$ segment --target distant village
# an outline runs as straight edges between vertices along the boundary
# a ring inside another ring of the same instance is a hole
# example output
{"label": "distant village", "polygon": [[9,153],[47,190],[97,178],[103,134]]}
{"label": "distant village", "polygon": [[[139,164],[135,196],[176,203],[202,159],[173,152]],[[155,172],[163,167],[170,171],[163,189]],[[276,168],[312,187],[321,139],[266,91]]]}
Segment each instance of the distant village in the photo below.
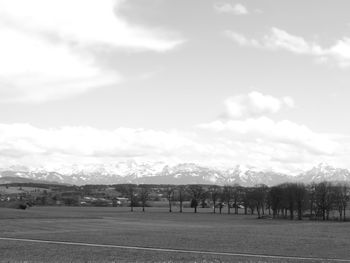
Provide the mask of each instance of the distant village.
{"label": "distant village", "polygon": [[[122,191],[117,191],[115,186],[97,185],[75,186],[56,185],[44,184],[20,183],[11,183],[9,184],[0,185],[0,206],[18,208],[27,208],[31,206],[106,206],[114,207],[119,206],[128,206],[130,202],[129,198],[124,196]],[[148,196],[148,201],[153,202],[166,200],[162,193],[161,189],[156,189],[150,188],[150,192]]]}

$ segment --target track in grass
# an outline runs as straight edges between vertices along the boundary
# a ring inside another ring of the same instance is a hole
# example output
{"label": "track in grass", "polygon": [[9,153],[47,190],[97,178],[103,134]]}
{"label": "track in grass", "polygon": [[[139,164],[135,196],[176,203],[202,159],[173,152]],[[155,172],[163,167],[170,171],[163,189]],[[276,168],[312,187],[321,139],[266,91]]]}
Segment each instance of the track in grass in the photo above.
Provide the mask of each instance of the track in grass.
{"label": "track in grass", "polygon": [[293,260],[298,261],[302,261],[341,262],[350,262],[350,259],[321,258],[317,257],[302,257],[294,256],[272,255],[261,254],[243,253],[220,252],[210,251],[192,250],[176,249],[149,247],[134,246],[118,245],[100,244],[88,243],[77,242],[57,241],[50,240],[30,239],[18,238],[4,237],[0,237],[0,240],[13,241],[21,242],[42,243],[48,244],[67,245],[94,247],[110,248],[134,250],[151,251],[165,252],[182,253],[196,254],[218,256],[248,257],[253,258],[277,259]]}

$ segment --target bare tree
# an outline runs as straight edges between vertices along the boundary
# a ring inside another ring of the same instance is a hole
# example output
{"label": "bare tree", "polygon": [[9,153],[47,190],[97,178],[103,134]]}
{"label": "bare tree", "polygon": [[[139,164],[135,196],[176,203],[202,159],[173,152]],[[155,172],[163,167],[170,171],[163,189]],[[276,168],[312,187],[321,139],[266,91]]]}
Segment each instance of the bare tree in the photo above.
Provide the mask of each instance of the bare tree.
{"label": "bare tree", "polygon": [[146,204],[149,199],[149,195],[150,193],[149,188],[145,185],[141,185],[140,187],[140,191],[139,198],[141,202],[142,206],[142,211],[145,212],[145,208]]}
{"label": "bare tree", "polygon": [[319,183],[316,185],[315,192],[315,198],[316,206],[318,210],[318,213],[321,213],[323,221],[324,220],[329,219],[329,213],[331,209],[333,201],[334,201],[334,197],[332,189],[332,184],[324,181],[324,182]]}
{"label": "bare tree", "polygon": [[207,199],[210,198],[210,194],[207,190],[203,188],[203,192],[200,198],[200,204],[202,208],[205,208],[207,205]]}
{"label": "bare tree", "polygon": [[345,184],[338,183],[338,184],[333,186],[334,200],[335,207],[336,207],[339,213],[339,220],[341,220],[345,221],[346,219],[345,213],[347,205],[348,200],[349,202],[349,197],[348,186],[344,183]]}
{"label": "bare tree", "polygon": [[291,183],[287,183],[283,185],[283,187],[284,191],[287,205],[289,212],[290,219],[292,220],[294,219],[295,201],[295,184]]}
{"label": "bare tree", "polygon": [[267,194],[267,187],[264,185],[259,185],[250,189],[247,194],[248,194],[249,204],[250,202],[251,209],[256,208],[258,214],[258,218],[262,218],[262,216],[264,208],[265,201]]}
{"label": "bare tree", "polygon": [[280,186],[275,186],[270,189],[269,194],[271,202],[271,206],[273,213],[273,218],[275,218],[278,216],[279,212],[282,208],[282,204],[284,191],[282,187],[279,185]]}
{"label": "bare tree", "polygon": [[308,201],[310,213],[310,219],[312,219],[314,215],[314,212],[316,212],[316,184],[317,183],[313,182],[306,186],[306,189],[308,193]]}
{"label": "bare tree", "polygon": [[169,212],[172,212],[172,203],[174,200],[174,194],[175,190],[174,186],[168,186],[166,189],[166,196],[168,201],[169,207]]}
{"label": "bare tree", "polygon": [[232,188],[232,195],[233,205],[235,210],[235,214],[239,214],[238,213],[239,204],[241,195],[242,190],[241,192],[241,187],[237,184],[235,184]]}
{"label": "bare tree", "polygon": [[233,194],[233,190],[232,186],[226,185],[225,185],[223,189],[223,191],[222,195],[223,199],[227,204],[227,213],[230,214],[231,203]]}
{"label": "bare tree", "polygon": [[240,196],[242,204],[244,207],[244,214],[247,215],[249,206],[249,200],[247,195],[248,189],[249,188],[243,188],[242,187]]}
{"label": "bare tree", "polygon": [[183,202],[185,199],[187,191],[186,192],[186,187],[183,185],[178,185],[176,188],[176,193],[177,199],[179,203],[179,212],[182,213],[183,211]]}
{"label": "bare tree", "polygon": [[210,196],[213,203],[213,212],[215,215],[216,211],[216,204],[220,196],[221,190],[220,192],[221,188],[219,186],[214,185],[213,187],[212,185],[209,189]]}
{"label": "bare tree", "polygon": [[204,192],[204,190],[202,186],[198,185],[189,185],[188,188],[188,192],[190,195],[192,200],[191,201],[191,205],[194,209],[194,213],[197,213],[197,208],[200,200]]}
{"label": "bare tree", "polygon": [[116,191],[120,192],[129,199],[130,203],[130,211],[133,212],[133,209],[137,202],[136,189],[136,185],[132,184],[125,184],[123,185],[117,185],[115,189],[116,189]]}
{"label": "bare tree", "polygon": [[306,205],[307,197],[307,193],[305,185],[301,183],[296,183],[295,186],[295,199],[297,210],[298,220],[302,220],[302,217],[305,205]]}

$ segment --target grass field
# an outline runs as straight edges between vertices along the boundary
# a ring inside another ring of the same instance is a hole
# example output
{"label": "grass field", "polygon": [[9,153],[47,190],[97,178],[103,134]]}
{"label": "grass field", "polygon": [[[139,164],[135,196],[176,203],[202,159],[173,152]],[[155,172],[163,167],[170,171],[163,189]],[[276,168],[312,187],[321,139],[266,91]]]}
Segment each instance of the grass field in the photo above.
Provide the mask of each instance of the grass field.
{"label": "grass field", "polygon": [[[350,223],[277,220],[259,220],[254,216],[218,214],[212,214],[209,210],[201,209],[198,214],[193,214],[191,209],[187,209],[181,214],[177,212],[168,213],[166,208],[148,208],[144,214],[138,208],[132,213],[126,208],[60,207],[34,207],[28,210],[20,210],[0,208],[0,238],[7,237],[40,240],[60,241],[123,246],[205,251],[267,255],[340,259],[350,259]],[[324,262],[327,260],[253,257],[244,256],[200,254],[181,251],[156,251],[111,247],[103,247],[67,244],[29,242],[10,240],[0,240],[0,252],[1,262],[139,262],[181,262],[185,261],[198,262]]]}

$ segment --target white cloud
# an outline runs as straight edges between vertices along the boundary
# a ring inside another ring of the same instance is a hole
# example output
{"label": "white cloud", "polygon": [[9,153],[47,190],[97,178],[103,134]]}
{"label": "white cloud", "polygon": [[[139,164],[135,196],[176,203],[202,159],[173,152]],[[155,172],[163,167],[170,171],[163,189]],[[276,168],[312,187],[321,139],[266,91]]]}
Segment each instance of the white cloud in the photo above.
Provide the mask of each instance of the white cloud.
{"label": "white cloud", "polygon": [[82,93],[92,88],[100,86],[118,83],[122,79],[117,72],[103,71],[95,66],[91,58],[85,57],[75,54],[66,47],[59,45],[52,45],[29,35],[22,34],[14,30],[8,28],[1,30],[0,36],[0,101],[42,102],[48,100],[59,99]]}
{"label": "white cloud", "polygon": [[345,156],[350,153],[350,142],[349,138],[343,135],[317,132],[304,125],[293,122],[289,120],[276,121],[264,115],[279,112],[284,107],[294,107],[294,102],[292,98],[288,97],[277,98],[269,95],[265,95],[257,92],[252,92],[246,95],[240,95],[229,98],[225,101],[226,111],[225,115],[231,118],[220,119],[207,123],[203,123],[196,126],[200,131],[201,134],[205,134],[207,140],[212,140],[210,144],[213,148],[211,153],[216,155],[215,159],[228,160],[230,156],[235,164],[251,165],[261,169],[273,169],[282,172],[296,173],[303,169],[308,169],[313,165],[320,162],[324,162],[333,163],[341,167],[348,167]]}
{"label": "white cloud", "polygon": [[322,50],[320,46],[314,43],[310,43],[305,40],[301,37],[292,35],[286,32],[277,28],[271,28],[271,34],[264,36],[263,42],[266,47],[273,49],[283,49],[299,54],[311,54],[318,55],[322,53]]}
{"label": "white cloud", "polygon": [[225,100],[225,104],[226,110],[225,116],[232,118],[259,116],[267,114],[277,113],[283,107],[294,107],[294,100],[290,97],[277,98],[269,95],[265,95],[259,92],[253,91],[246,95],[244,94],[231,97]]}
{"label": "white cloud", "polygon": [[59,153],[68,155],[91,156],[99,157],[100,156],[112,156],[121,157],[151,155],[167,155],[183,147],[187,147],[191,145],[191,141],[180,135],[175,132],[167,132],[141,129],[121,128],[112,131],[106,130],[102,130],[89,127],[63,127],[55,129],[41,129],[28,124],[0,124],[0,151],[11,149],[12,151],[19,150],[17,155],[26,154],[46,154]]}
{"label": "white cloud", "polygon": [[287,120],[276,122],[269,118],[265,117],[261,117],[257,118],[250,118],[243,120],[233,120],[223,121],[219,120],[209,123],[200,125],[199,127],[217,132],[229,132],[231,137],[236,137],[234,136],[249,138],[248,141],[263,141],[286,144],[304,149],[314,154],[333,154],[335,150],[339,145],[335,142],[326,134],[319,134],[314,132],[307,127]]}
{"label": "white cloud", "polygon": [[224,31],[224,35],[226,36],[239,45],[272,50],[285,50],[297,54],[309,55],[315,57],[315,60],[319,62],[327,62],[331,59],[336,62],[338,66],[343,67],[350,66],[350,38],[345,37],[339,40],[333,45],[329,47],[323,47],[319,44],[315,42],[305,40],[303,37],[293,35],[283,30],[273,27],[268,34],[264,35],[261,39],[248,38],[240,33],[228,30]]}
{"label": "white cloud", "polygon": [[193,158],[193,153],[198,153],[204,148],[192,140],[190,134],[182,133],[174,131],[162,131],[141,129],[123,128],[123,127],[113,130],[106,130],[89,127],[63,127],[51,129],[38,128],[29,124],[19,124],[0,124],[0,152],[2,153],[0,157],[1,167],[13,165],[25,165],[32,168],[47,167],[61,167],[65,165],[81,164],[108,163],[114,163],[128,159],[153,162],[158,161],[165,161],[169,163],[178,162],[184,162]]}
{"label": "white cloud", "polygon": [[94,0],[77,0],[73,1],[65,0],[54,0],[50,1],[40,0],[33,0],[29,2],[24,0],[1,0],[0,2],[2,21],[16,25],[24,30],[33,32],[51,34],[64,41],[69,41],[74,44],[82,45],[97,44],[107,44],[113,46],[139,49],[143,50],[164,51],[172,49],[177,45],[184,41],[181,39],[172,39],[167,37],[167,33],[160,30],[147,28],[130,24],[122,18],[117,16],[115,11],[125,1],[107,0],[102,1]]}
{"label": "white cloud", "polygon": [[256,47],[260,47],[261,44],[256,40],[254,39],[249,39],[247,38],[243,35],[236,32],[234,32],[230,30],[225,30],[224,33],[224,35],[232,40],[236,43],[242,46],[249,46]]}
{"label": "white cloud", "polygon": [[140,51],[149,50],[159,52],[164,52],[172,49],[184,41],[180,39],[169,38],[167,33],[159,30],[155,30],[129,24],[114,13],[115,9],[123,2],[108,0],[104,1],[90,0],[63,1],[55,0],[51,1],[37,0],[30,1],[20,0],[0,0],[0,102],[44,102],[73,96],[101,86],[117,84],[123,79],[115,69],[108,70],[99,66],[95,58],[89,51],[89,47],[97,45],[106,45],[112,48],[127,49],[134,51]]}
{"label": "white cloud", "polygon": [[186,162],[193,162],[204,165],[232,167],[238,164],[254,166],[258,169],[265,169],[272,168],[278,171],[285,171],[292,172],[305,167],[309,168],[311,163],[323,162],[336,163],[341,167],[347,167],[347,157],[350,152],[350,140],[330,134],[317,133],[306,127],[289,121],[276,122],[266,117],[241,120],[217,121],[201,125],[194,132],[167,131],[144,129],[120,128],[113,130],[107,130],[85,127],[40,128],[27,124],[0,124],[0,169],[13,165],[23,165],[33,168],[61,169],[76,164],[83,165],[106,164],[111,165],[121,161],[130,160],[150,162],[162,161],[168,164],[174,164]]}
{"label": "white cloud", "polygon": [[236,15],[245,15],[249,14],[249,12],[247,8],[243,5],[239,3],[232,5],[229,3],[216,3],[214,6],[215,11],[219,13],[228,13]]}

